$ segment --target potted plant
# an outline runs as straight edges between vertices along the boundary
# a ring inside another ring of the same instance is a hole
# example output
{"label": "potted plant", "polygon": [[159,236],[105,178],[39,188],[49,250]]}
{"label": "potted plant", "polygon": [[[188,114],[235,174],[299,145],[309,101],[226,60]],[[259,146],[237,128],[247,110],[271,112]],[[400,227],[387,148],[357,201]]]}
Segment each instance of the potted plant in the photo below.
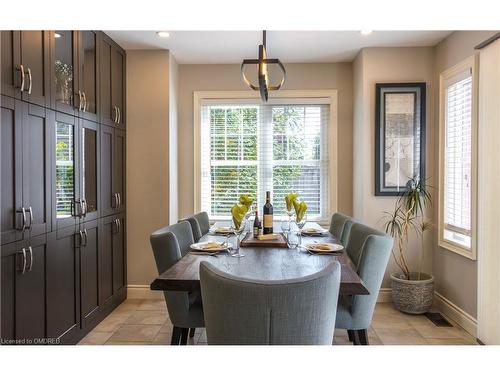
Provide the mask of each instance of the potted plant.
{"label": "potted plant", "polygon": [[[432,305],[434,293],[434,280],[433,276],[422,272],[424,253],[424,234],[433,226],[424,218],[424,208],[431,203],[431,197],[426,187],[418,178],[414,177],[407,183],[407,190],[402,193],[396,202],[394,212],[385,212],[385,231],[395,239],[396,245],[392,251],[395,262],[402,272],[391,275],[392,298],[395,305],[400,311],[412,314],[422,314],[428,311]],[[413,231],[420,239],[420,252],[418,271],[411,271],[406,256],[409,236]]]}

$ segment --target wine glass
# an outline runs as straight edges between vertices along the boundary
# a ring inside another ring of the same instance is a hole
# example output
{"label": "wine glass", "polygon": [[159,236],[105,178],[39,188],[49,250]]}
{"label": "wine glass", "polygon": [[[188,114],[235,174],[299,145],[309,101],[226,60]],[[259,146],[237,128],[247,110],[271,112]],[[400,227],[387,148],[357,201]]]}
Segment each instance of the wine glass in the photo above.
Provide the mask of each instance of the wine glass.
{"label": "wine glass", "polygon": [[302,230],[307,222],[307,214],[305,213],[300,221],[297,221],[295,222],[299,230],[299,246],[302,242]]}
{"label": "wine glass", "polygon": [[243,219],[239,226],[240,227],[237,227],[233,219],[232,227],[231,225],[231,230],[236,237],[236,247],[235,251],[231,254],[231,256],[236,257],[244,257],[245,255],[240,253],[240,246],[241,234],[245,233],[245,229],[247,221],[246,219]]}
{"label": "wine glass", "polygon": [[296,231],[290,231],[287,236],[287,242],[288,246],[290,249],[294,249],[298,247],[300,243],[300,233]]}
{"label": "wine glass", "polygon": [[291,229],[291,225],[290,221],[283,220],[281,223],[281,229],[286,238]]}

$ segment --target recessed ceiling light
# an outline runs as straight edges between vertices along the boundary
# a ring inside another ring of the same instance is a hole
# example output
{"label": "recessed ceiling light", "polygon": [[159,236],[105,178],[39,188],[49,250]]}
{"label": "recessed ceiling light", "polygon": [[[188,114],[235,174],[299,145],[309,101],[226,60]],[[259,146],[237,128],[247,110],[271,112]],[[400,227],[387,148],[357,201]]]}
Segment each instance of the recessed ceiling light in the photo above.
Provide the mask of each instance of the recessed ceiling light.
{"label": "recessed ceiling light", "polygon": [[54,32],[54,37],[57,38],[61,38],[62,36],[62,35],[56,32],[55,34]]}
{"label": "recessed ceiling light", "polygon": [[373,33],[373,31],[371,30],[362,30],[359,32],[363,35],[369,35]]}
{"label": "recessed ceiling light", "polygon": [[165,31],[161,31],[157,32],[157,35],[162,38],[168,38],[170,35],[170,33]]}

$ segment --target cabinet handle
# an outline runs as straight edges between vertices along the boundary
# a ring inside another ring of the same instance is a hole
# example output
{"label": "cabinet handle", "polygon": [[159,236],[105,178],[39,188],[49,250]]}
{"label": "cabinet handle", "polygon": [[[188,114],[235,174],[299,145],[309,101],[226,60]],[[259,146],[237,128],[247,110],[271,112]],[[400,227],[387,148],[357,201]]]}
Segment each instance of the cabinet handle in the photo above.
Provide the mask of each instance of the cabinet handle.
{"label": "cabinet handle", "polygon": [[33,267],[33,260],[34,262],[33,255],[33,251],[31,246],[28,247],[30,254],[30,263],[28,271],[31,272]]}
{"label": "cabinet handle", "polygon": [[29,208],[25,211],[29,211],[30,217],[30,223],[28,227],[26,228],[29,230],[33,229],[32,228],[32,224],[34,220],[34,216],[32,207],[30,205]]}
{"label": "cabinet handle", "polygon": [[82,208],[82,215],[85,219],[87,212],[87,202],[85,198],[81,200]]}
{"label": "cabinet handle", "polygon": [[87,108],[87,102],[86,95],[84,91],[82,91],[83,103],[83,112],[86,112]]}
{"label": "cabinet handle", "polygon": [[118,207],[116,208],[120,209],[121,207],[121,197],[120,193],[117,193],[118,201]]}
{"label": "cabinet handle", "polygon": [[76,200],[74,201],[75,209],[75,216],[79,218],[81,218],[82,212],[81,204],[81,200]]}
{"label": "cabinet handle", "polygon": [[86,247],[88,243],[88,234],[87,229],[84,229],[83,233],[84,235],[85,241],[83,246]]}
{"label": "cabinet handle", "polygon": [[27,221],[26,216],[26,211],[25,207],[23,207],[15,212],[23,214],[22,215],[22,225],[21,229],[22,233],[25,231],[27,226],[26,225]]}
{"label": "cabinet handle", "polygon": [[79,243],[77,247],[81,248],[83,245],[83,234],[81,230],[79,232],[79,236],[80,238]]}
{"label": "cabinet handle", "polygon": [[20,71],[21,77],[20,91],[22,92],[24,91],[25,81],[25,75],[24,66],[21,64],[17,66],[16,70],[19,71]]}
{"label": "cabinet handle", "polygon": [[121,122],[121,111],[120,107],[117,107],[118,111],[118,119],[117,123],[120,124]]}
{"label": "cabinet handle", "polygon": [[82,106],[83,102],[82,98],[82,94],[81,90],[78,90],[79,103],[78,108],[79,111],[82,111]]}
{"label": "cabinet handle", "polygon": [[121,220],[119,219],[117,219],[118,229],[118,233],[122,232],[121,231]]}
{"label": "cabinet handle", "polygon": [[116,230],[115,234],[116,234],[120,233],[121,229],[121,224],[120,219],[116,219],[115,218],[114,223],[116,227]]}
{"label": "cabinet handle", "polygon": [[23,255],[23,266],[21,272],[22,270],[22,274],[25,274],[26,270],[27,261],[26,256],[26,250],[27,249],[23,248],[22,249],[19,253]]}
{"label": "cabinet handle", "polygon": [[28,73],[29,82],[28,87],[28,94],[31,94],[32,90],[32,85],[33,81],[32,80],[32,76],[31,69],[29,68],[27,69]]}

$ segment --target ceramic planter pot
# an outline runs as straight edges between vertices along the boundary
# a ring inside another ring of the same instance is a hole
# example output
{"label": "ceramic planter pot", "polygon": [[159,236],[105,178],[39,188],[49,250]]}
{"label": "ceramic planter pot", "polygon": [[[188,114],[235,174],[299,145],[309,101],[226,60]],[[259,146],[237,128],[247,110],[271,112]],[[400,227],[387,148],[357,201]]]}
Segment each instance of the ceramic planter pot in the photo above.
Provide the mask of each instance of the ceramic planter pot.
{"label": "ceramic planter pot", "polygon": [[404,274],[391,275],[391,282],[393,302],[397,309],[403,312],[411,314],[422,314],[428,311],[432,305],[434,293],[434,280],[433,276],[424,273],[420,273],[420,280],[418,272],[411,272],[409,281]]}

